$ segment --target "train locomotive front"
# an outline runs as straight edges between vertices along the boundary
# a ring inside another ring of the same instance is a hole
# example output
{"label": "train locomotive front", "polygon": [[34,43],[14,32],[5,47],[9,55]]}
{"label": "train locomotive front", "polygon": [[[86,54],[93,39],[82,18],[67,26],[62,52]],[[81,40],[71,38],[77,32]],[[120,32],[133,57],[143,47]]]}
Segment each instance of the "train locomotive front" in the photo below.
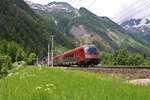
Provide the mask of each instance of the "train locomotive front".
{"label": "train locomotive front", "polygon": [[91,65],[93,66],[96,65],[100,62],[99,58],[98,51],[95,45],[85,45],[84,48],[84,65],[88,65],[86,66]]}

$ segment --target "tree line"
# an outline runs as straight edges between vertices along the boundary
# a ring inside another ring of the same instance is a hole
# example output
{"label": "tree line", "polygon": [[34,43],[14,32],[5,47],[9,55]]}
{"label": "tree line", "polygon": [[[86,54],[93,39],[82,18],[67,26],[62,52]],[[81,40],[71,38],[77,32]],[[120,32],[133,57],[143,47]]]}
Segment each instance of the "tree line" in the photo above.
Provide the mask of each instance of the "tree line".
{"label": "tree line", "polygon": [[15,62],[23,61],[27,62],[25,63],[29,65],[34,63],[36,59],[36,54],[34,53],[26,53],[23,48],[24,47],[22,47],[16,43],[12,41],[13,42],[9,42],[5,40],[1,40],[3,41],[0,41],[0,74],[7,74],[8,70],[9,70],[13,68],[12,64]]}
{"label": "tree line", "polygon": [[101,65],[113,65],[117,66],[115,65],[130,66],[150,66],[150,57],[146,56],[145,52],[144,54],[134,53],[132,53],[126,49],[119,49],[119,50],[113,53],[113,54],[105,52],[104,51],[100,52],[100,55]]}

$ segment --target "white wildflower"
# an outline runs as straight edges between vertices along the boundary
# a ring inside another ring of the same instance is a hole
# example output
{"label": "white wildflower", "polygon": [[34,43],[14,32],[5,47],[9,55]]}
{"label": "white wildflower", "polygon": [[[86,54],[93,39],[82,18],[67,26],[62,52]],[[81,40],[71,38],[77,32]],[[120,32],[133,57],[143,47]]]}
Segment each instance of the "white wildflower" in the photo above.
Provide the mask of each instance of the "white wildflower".
{"label": "white wildflower", "polygon": [[47,88],[43,90],[48,91],[51,90],[49,89],[51,88]]}
{"label": "white wildflower", "polygon": [[8,76],[9,77],[13,75],[13,73],[9,73]]}
{"label": "white wildflower", "polygon": [[46,87],[55,86],[52,84],[46,84]]}
{"label": "white wildflower", "polygon": [[18,75],[20,73],[17,72],[13,75]]}
{"label": "white wildflower", "polygon": [[50,90],[50,88],[47,88],[47,90]]}
{"label": "white wildflower", "polygon": [[43,88],[39,86],[35,88],[37,89],[35,90],[39,90]]}
{"label": "white wildflower", "polygon": [[43,89],[46,91],[47,91],[47,89]]}

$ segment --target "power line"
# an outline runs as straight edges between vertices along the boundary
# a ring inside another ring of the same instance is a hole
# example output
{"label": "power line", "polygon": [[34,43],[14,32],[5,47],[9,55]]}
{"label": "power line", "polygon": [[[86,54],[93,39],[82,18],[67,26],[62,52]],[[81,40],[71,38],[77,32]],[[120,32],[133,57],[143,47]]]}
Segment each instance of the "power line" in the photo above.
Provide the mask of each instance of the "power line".
{"label": "power line", "polygon": [[[131,16],[134,16],[141,13],[141,11],[142,13],[144,9],[145,11],[146,11],[150,9],[150,6],[149,8],[146,4],[145,7],[141,7],[143,8],[139,7],[141,8],[135,10],[133,9],[135,11],[127,12],[129,13],[125,15],[127,16],[125,16],[118,18],[118,22],[119,22],[123,21]],[[146,9],[147,10],[145,10],[145,9]],[[131,13],[132,12],[134,13]]]}
{"label": "power line", "polygon": [[[145,10],[145,9],[148,10],[150,7],[148,3],[144,2],[145,5],[144,5],[144,7],[143,6],[137,7],[137,5],[136,6],[132,6],[132,9],[131,10],[126,10],[126,13],[123,13],[123,15],[121,14],[122,16],[121,17],[118,17],[118,18],[116,17],[116,18],[112,18],[117,20],[118,19],[118,22],[125,20],[126,18],[128,18],[128,17],[136,15],[144,11],[143,10]],[[140,2],[140,5],[141,5],[141,2]],[[132,14],[131,12],[133,12]],[[139,6],[139,3],[138,6]],[[136,9],[136,8],[138,8]],[[143,3],[143,2],[142,3]],[[143,5],[143,4],[142,4]],[[135,7],[136,7],[136,8]],[[124,16],[125,15],[125,16]]]}
{"label": "power line", "polygon": [[95,4],[96,0],[92,0],[94,1],[89,5],[87,9],[89,9]]}
{"label": "power line", "polygon": [[75,7],[77,8],[77,6],[81,4],[84,0],[79,0],[76,5]]}
{"label": "power line", "polygon": [[[65,36],[65,31],[67,27],[71,25],[73,19],[71,19],[71,22],[70,20],[66,26],[66,28],[65,26],[63,31]],[[76,5],[75,7],[76,9],[78,5],[83,2],[83,0],[79,0]],[[73,18],[75,17],[76,13],[73,13]]]}
{"label": "power line", "polygon": [[[140,4],[139,3],[141,4],[138,0],[138,4],[137,2],[136,5],[132,3],[122,10],[125,10],[120,12],[119,11],[119,16],[112,18],[114,19],[118,17],[118,18],[122,18],[121,17],[126,15],[128,13],[132,11],[130,10],[133,10],[138,7],[136,6]],[[132,9],[128,9],[131,8],[132,7]]]}
{"label": "power line", "polygon": [[[69,22],[66,26],[66,27],[65,26],[63,31],[65,34],[65,31],[67,27],[71,25],[73,19],[70,21]],[[93,6],[96,1],[97,0],[93,0],[93,1],[89,6],[87,9],[89,10],[89,8],[91,8]],[[85,0],[79,0],[79,1],[76,6],[77,6]],[[86,10],[85,13],[83,10],[83,13],[81,12],[82,15],[83,14],[86,13]],[[76,13],[74,13],[73,17],[75,17]]]}
{"label": "power line", "polygon": [[[144,10],[142,9],[140,10],[139,10],[133,13],[129,14],[129,15],[122,18],[119,18],[121,19],[117,21],[120,22],[121,22],[128,18],[129,16],[133,16],[139,14]],[[146,9],[149,10],[150,8]]]}

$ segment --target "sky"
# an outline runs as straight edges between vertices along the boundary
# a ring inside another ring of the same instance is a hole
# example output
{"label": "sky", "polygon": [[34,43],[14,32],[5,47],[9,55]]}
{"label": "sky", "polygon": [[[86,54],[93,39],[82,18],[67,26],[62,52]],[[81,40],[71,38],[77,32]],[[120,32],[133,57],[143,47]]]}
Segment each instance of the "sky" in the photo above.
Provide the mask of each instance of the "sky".
{"label": "sky", "polygon": [[92,12],[99,16],[106,16],[114,21],[118,23],[120,23],[124,21],[134,17],[135,18],[143,18],[149,16],[150,16],[150,0],[27,0],[30,1],[41,4],[47,4],[54,1],[68,2],[70,4],[74,7],[77,8],[84,7],[91,11]]}

